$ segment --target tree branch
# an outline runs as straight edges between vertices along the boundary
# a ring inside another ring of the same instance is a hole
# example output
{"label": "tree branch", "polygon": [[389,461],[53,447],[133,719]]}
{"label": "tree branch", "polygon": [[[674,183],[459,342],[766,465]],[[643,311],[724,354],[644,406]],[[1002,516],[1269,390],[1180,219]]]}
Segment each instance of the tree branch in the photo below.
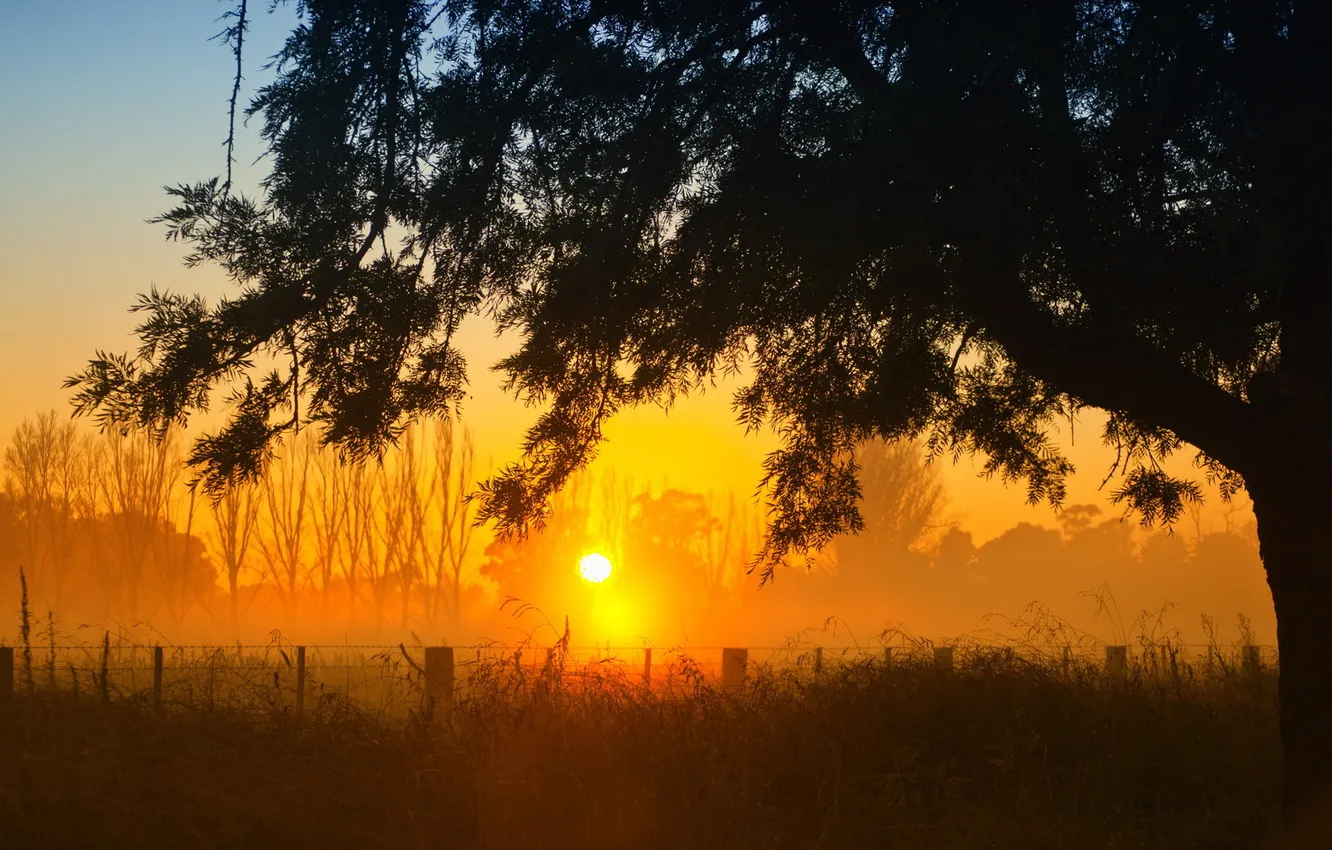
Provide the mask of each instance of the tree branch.
{"label": "tree branch", "polygon": [[[1241,474],[1251,467],[1252,447],[1262,428],[1258,414],[1248,404],[1194,373],[1125,328],[1088,323],[1078,326],[1060,325],[1026,297],[1018,275],[1018,258],[1012,248],[1000,248],[1001,242],[993,242],[972,256],[959,284],[962,304],[1019,366],[1090,405],[1126,414],[1137,421],[1159,424]],[[891,101],[893,84],[873,65],[844,24],[823,14],[803,16],[804,30],[862,99],[881,106]],[[1047,62],[1042,69],[1042,101],[1051,132],[1059,139],[1063,156],[1077,158],[1059,64]],[[1002,222],[1004,217],[984,216]]]}
{"label": "tree branch", "polygon": [[960,282],[959,293],[966,309],[978,319],[988,334],[1024,369],[1090,405],[1126,415],[1138,422],[1158,424],[1242,475],[1252,468],[1254,447],[1262,430],[1260,418],[1250,405],[1198,375],[1125,329],[1088,322],[1077,326],[1058,324],[1034,303],[1016,295],[1021,287],[994,286],[995,274],[1017,281],[1016,260],[1002,265],[992,252],[972,259]]}
{"label": "tree branch", "polygon": [[237,19],[236,25],[223,33],[228,40],[234,32],[235,41],[233,50],[236,62],[236,68],[229,103],[229,130],[225,145],[227,149],[226,170],[226,180],[223,187],[224,204],[232,185],[235,138],[235,124],[236,108],[242,77],[243,40],[247,23],[247,0],[241,0],[238,11],[232,13]]}

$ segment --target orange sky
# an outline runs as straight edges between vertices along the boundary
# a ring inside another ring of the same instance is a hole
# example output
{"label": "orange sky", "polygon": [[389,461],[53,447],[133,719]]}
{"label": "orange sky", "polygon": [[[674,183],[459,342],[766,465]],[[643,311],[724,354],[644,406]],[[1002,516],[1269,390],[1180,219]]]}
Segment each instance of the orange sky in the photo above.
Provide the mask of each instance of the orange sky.
{"label": "orange sky", "polygon": [[[231,58],[206,40],[220,28],[215,19],[219,6],[161,1],[141,4],[91,4],[53,16],[44,4],[6,4],[0,10],[0,77],[20,84],[0,86],[0,112],[7,131],[0,136],[0,357],[0,439],[6,442],[21,417],[47,408],[69,409],[61,382],[99,348],[120,352],[133,347],[131,302],[149,286],[218,296],[229,286],[217,269],[183,269],[180,246],[163,241],[161,227],[143,223],[166,207],[162,184],[195,181],[216,174],[223,166],[226,97],[230,88]],[[611,422],[598,464],[651,485],[752,494],[759,480],[762,456],[776,444],[770,434],[746,436],[729,409],[734,383],[686,400],[668,414],[653,408],[628,412]],[[478,471],[511,459],[533,412],[498,391],[498,377],[486,369],[508,349],[477,319],[461,335],[472,365],[472,385],[463,420],[476,434]],[[1050,508],[1025,506],[1023,489],[977,478],[972,461],[941,465],[950,501],[949,516],[984,542],[1020,520],[1055,525]],[[1068,450],[1081,471],[1070,486],[1070,504],[1093,502],[1112,514],[1107,493],[1097,492],[1112,455],[1100,444],[1098,416],[1088,414]],[[275,17],[260,17],[248,42],[253,50],[246,77],[249,90],[262,79],[259,61],[275,51],[286,31],[285,6]],[[253,130],[242,132],[237,179],[254,186],[264,166],[251,164],[259,150]],[[1204,529],[1222,525],[1213,498]]]}
{"label": "orange sky", "polygon": [[[107,230],[122,231],[127,244],[109,255],[75,257],[56,267],[18,261],[31,285],[0,290],[0,359],[21,366],[0,372],[0,434],[6,440],[21,417],[44,409],[68,409],[68,395],[60,383],[100,347],[118,351],[133,347],[133,317],[124,309],[147,282],[175,289],[218,294],[228,283],[211,269],[188,270],[177,265],[178,246],[163,243],[149,225],[108,221]],[[732,491],[750,497],[760,480],[762,458],[778,444],[770,433],[746,435],[733,416],[729,400],[740,382],[732,381],[684,400],[668,412],[654,407],[625,411],[610,422],[596,465],[597,470],[612,469],[646,484],[700,491]],[[488,369],[508,348],[480,319],[471,321],[461,336],[471,363],[471,388],[463,407],[463,421],[476,435],[478,472],[516,458],[516,449],[535,412],[499,390],[499,376]],[[971,531],[980,543],[1021,520],[1054,526],[1056,514],[1047,506],[1026,506],[1023,488],[977,477],[978,463],[966,457],[958,463],[938,462],[949,496],[948,518]],[[1071,444],[1065,432],[1059,439],[1080,470],[1070,483],[1069,504],[1094,503],[1110,514],[1116,510],[1107,500],[1114,483],[1098,491],[1114,454],[1099,443],[1100,414],[1092,410],[1083,415]],[[88,286],[83,274],[93,274],[93,265],[103,266],[95,287]],[[1187,469],[1187,454],[1175,466]]]}
{"label": "orange sky", "polygon": [[[220,29],[215,5],[154,0],[125,7],[95,3],[48,9],[45,4],[6,4],[0,11],[0,76],[23,84],[0,86],[0,112],[7,128],[0,141],[0,345],[0,435],[6,439],[22,415],[68,404],[60,380],[80,367],[96,347],[121,351],[133,346],[128,305],[149,286],[216,295],[227,290],[223,276],[213,269],[184,270],[179,246],[163,242],[161,228],[143,222],[165,208],[162,184],[195,181],[222,169],[225,108],[233,68],[227,51],[207,40]],[[758,481],[760,459],[774,444],[767,436],[746,436],[734,423],[728,404],[734,386],[685,401],[668,416],[654,409],[625,413],[611,425],[601,463],[632,468],[634,477],[700,490],[733,488],[749,495]],[[477,434],[479,461],[508,459],[532,413],[499,393],[495,376],[484,369],[506,350],[479,321],[464,333],[474,380],[466,418]],[[943,469],[957,518],[983,540],[1020,518],[1050,523],[1050,510],[1024,506],[1021,490],[976,479],[970,462]],[[1089,421],[1070,450],[1082,471],[1071,488],[1071,502],[1105,501],[1096,489],[1110,460]],[[251,52],[246,74],[250,91],[264,79],[259,63],[276,51],[290,24],[291,9],[282,6],[274,15],[257,16],[247,40]],[[253,129],[240,133],[237,182],[252,185],[264,174]]]}

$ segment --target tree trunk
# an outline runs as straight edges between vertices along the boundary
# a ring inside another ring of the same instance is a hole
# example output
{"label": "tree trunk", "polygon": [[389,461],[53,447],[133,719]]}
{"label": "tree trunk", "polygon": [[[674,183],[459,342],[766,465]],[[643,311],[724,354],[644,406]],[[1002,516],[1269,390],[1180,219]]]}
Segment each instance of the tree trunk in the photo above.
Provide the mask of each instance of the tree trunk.
{"label": "tree trunk", "polygon": [[[406,577],[402,583],[402,593],[400,617],[400,628],[402,634],[406,634],[409,628],[410,616],[409,617],[411,587],[412,583],[410,573],[403,573]],[[405,571],[409,567],[405,564],[401,564],[400,568]]]}
{"label": "tree trunk", "polygon": [[460,571],[460,566],[454,570],[452,578],[452,618],[454,626],[461,622],[461,603],[460,596],[461,592]]}
{"label": "tree trunk", "polygon": [[233,637],[239,640],[240,635],[239,628],[238,585],[238,569],[232,569],[231,565],[228,565],[228,575],[230,615],[233,633]]}
{"label": "tree trunk", "polygon": [[1305,463],[1293,474],[1247,479],[1259,526],[1260,551],[1273,597],[1278,626],[1279,662],[1280,733],[1284,759],[1283,798],[1286,827],[1291,847],[1316,846],[1303,842],[1332,836],[1332,566],[1327,562],[1332,548],[1332,499],[1317,463]]}

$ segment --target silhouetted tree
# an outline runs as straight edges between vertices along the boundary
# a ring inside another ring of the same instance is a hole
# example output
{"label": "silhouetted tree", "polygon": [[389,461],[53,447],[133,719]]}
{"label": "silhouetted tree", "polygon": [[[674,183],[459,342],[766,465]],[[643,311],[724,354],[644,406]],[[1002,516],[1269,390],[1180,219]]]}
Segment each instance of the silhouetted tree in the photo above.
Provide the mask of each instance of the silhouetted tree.
{"label": "silhouetted tree", "polygon": [[214,589],[215,574],[210,563],[201,570],[201,564],[204,560],[202,542],[196,537],[195,516],[198,494],[191,488],[179,493],[173,485],[173,493],[168,494],[160,526],[151,553],[157,579],[160,599],[172,624],[179,627],[191,605],[199,600],[200,595]]}
{"label": "silhouetted tree", "polygon": [[459,622],[462,613],[463,571],[470,552],[475,525],[472,521],[473,502],[467,498],[474,486],[474,440],[470,431],[464,431],[460,440],[455,438],[454,421],[445,416],[436,422],[433,447],[434,461],[429,487],[431,510],[438,512],[440,518],[439,531],[433,551],[434,592],[428,605],[432,620],[437,618],[441,610],[441,602],[447,599],[447,612],[453,623]]}
{"label": "silhouetted tree", "polygon": [[707,526],[705,554],[707,580],[706,585],[716,593],[735,592],[744,575],[743,567],[752,555],[762,534],[762,519],[752,501],[737,499],[735,492],[727,493],[724,509],[715,494],[710,494],[707,500],[709,513],[717,520]]}
{"label": "silhouetted tree", "polygon": [[247,563],[247,557],[257,527],[260,499],[257,487],[250,481],[234,487],[217,500],[211,503],[219,551],[227,579],[230,621],[234,637],[239,635],[241,610],[240,605],[240,576]]}
{"label": "silhouetted tree", "polygon": [[945,501],[944,491],[935,467],[925,465],[920,447],[909,441],[886,442],[873,439],[860,446],[856,453],[861,485],[861,497],[858,508],[863,524],[858,534],[837,538],[839,563],[846,567],[851,562],[881,566],[892,563],[929,533],[938,529]]}
{"label": "silhouetted tree", "polygon": [[392,466],[381,463],[383,527],[385,550],[385,590],[389,589],[388,581],[392,582],[398,595],[400,617],[399,624],[403,632],[409,629],[412,593],[424,581],[425,501],[430,494],[422,492],[422,447],[417,437],[415,428],[408,428],[402,438]]}
{"label": "silhouetted tree", "polygon": [[602,541],[592,538],[592,525],[594,486],[587,473],[573,478],[566,487],[553,497],[548,520],[538,532],[524,536],[495,537],[485,548],[479,571],[482,577],[494,582],[501,597],[510,597],[534,604],[548,611],[566,613],[576,622],[581,622],[591,603],[579,591],[576,579],[579,559]]}
{"label": "silhouetted tree", "polygon": [[287,441],[285,456],[268,465],[263,483],[261,505],[262,530],[255,539],[262,556],[262,573],[277,593],[289,623],[295,625],[298,621],[301,596],[309,584],[311,571],[306,554],[305,532],[310,512],[310,470],[316,449],[309,434],[291,436]]}
{"label": "silhouetted tree", "polygon": [[1201,490],[1158,463],[1188,442],[1224,494],[1247,485],[1260,525],[1263,557],[1280,622],[1282,729],[1290,804],[1332,783],[1332,648],[1324,618],[1332,603],[1327,490],[1332,387],[1327,286],[1332,250],[1324,209],[1331,193],[1332,5],[1322,0],[1165,0],[1152,4],[1062,0],[670,0],[497,0],[311,0],[248,113],[258,117],[273,169],[259,198],[244,197],[215,180],[169,190],[179,203],[160,219],[191,248],[188,263],[217,262],[246,288],[223,302],[154,292],[144,298],[139,356],[101,356],[73,381],[78,409],[162,428],[206,404],[213,388],[250,373],[256,352],[278,353],[278,371],[241,380],[233,417],[192,453],[210,493],[256,473],[272,440],[307,417],[327,422],[326,439],[366,457],[413,417],[441,412],[463,393],[464,363],[453,332],[466,314],[486,311],[523,343],[502,365],[513,390],[546,406],[519,462],[490,481],[478,514],[511,531],[542,520],[551,494],[594,455],[605,419],[626,406],[671,400],[719,371],[746,364],[754,380],[736,401],[746,424],[775,426],[785,444],[767,460],[766,487],[774,511],[761,558],[768,566],[860,526],[854,447],[864,439],[924,436],[935,451],[981,454],[987,472],[1025,483],[1031,500],[1061,503],[1071,465],[1049,441],[1050,427],[1087,404],[1110,412],[1104,438],[1119,450],[1117,500],[1149,522],[1173,522]]}
{"label": "silhouetted tree", "polygon": [[1094,520],[1103,514],[1099,506],[1091,504],[1076,504],[1064,508],[1059,515],[1059,521],[1066,538],[1071,539],[1092,526]]}
{"label": "silhouetted tree", "polygon": [[314,565],[313,569],[321,595],[321,604],[326,618],[328,614],[344,529],[348,516],[348,480],[347,471],[334,452],[326,449],[316,452],[313,461],[315,473],[315,488],[310,528],[315,542]]}
{"label": "silhouetted tree", "polygon": [[343,572],[348,594],[347,610],[349,622],[355,620],[362,579],[370,584],[380,573],[379,561],[380,555],[377,518],[379,493],[377,484],[379,476],[365,466],[352,466],[347,469],[347,516],[344,525],[344,553]]}
{"label": "silhouetted tree", "polygon": [[179,478],[182,465],[175,432],[168,430],[156,442],[142,429],[112,430],[107,432],[105,443],[105,462],[100,468],[97,485],[116,559],[116,569],[105,570],[110,591],[105,598],[119,600],[119,609],[133,621],[139,616],[144,571],[148,567],[149,556],[164,527],[169,525],[168,510],[171,494]]}
{"label": "silhouetted tree", "polygon": [[55,410],[21,421],[4,453],[3,474],[4,484],[22,518],[20,538],[31,581],[38,585],[46,584],[47,598],[55,608],[61,606],[70,567],[73,527],[77,515],[76,496],[87,472],[87,440],[80,437],[73,422],[59,420]]}
{"label": "silhouetted tree", "polygon": [[933,561],[933,567],[945,581],[954,582],[963,579],[974,566],[978,551],[970,532],[954,527],[947,530],[940,538]]}

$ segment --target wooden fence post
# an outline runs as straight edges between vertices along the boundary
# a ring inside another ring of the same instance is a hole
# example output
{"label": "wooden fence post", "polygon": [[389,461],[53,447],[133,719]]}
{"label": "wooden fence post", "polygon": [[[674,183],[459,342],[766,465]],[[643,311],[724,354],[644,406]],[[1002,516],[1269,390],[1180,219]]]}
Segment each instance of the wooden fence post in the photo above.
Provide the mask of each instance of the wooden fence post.
{"label": "wooden fence post", "polygon": [[883,652],[883,662],[885,670],[891,670],[893,666],[893,647],[884,647]]}
{"label": "wooden fence post", "polygon": [[14,648],[8,646],[0,647],[0,711],[6,711],[11,707],[14,699]]}
{"label": "wooden fence post", "polygon": [[432,710],[437,708],[446,715],[451,712],[453,705],[455,669],[453,647],[425,647],[425,668],[427,705]]}
{"label": "wooden fence post", "polygon": [[722,653],[722,685],[724,690],[738,690],[743,688],[745,682],[748,652],[746,648],[723,648]]}
{"label": "wooden fence post", "polygon": [[820,676],[823,671],[823,647],[820,646],[815,648],[814,653],[814,672],[816,676]]}
{"label": "wooden fence post", "polygon": [[1242,649],[1242,670],[1245,676],[1249,678],[1256,678],[1262,667],[1260,646],[1252,645],[1245,645]]}
{"label": "wooden fence post", "polygon": [[164,661],[164,652],[162,647],[159,645],[153,647],[153,705],[155,709],[160,710],[162,703],[163,671]]}
{"label": "wooden fence post", "polygon": [[954,647],[950,646],[939,646],[934,648],[933,653],[934,663],[937,669],[944,671],[952,671],[954,664]]}
{"label": "wooden fence post", "polygon": [[[99,680],[100,704],[107,705],[110,701],[109,675],[110,671],[110,649],[109,632],[104,632],[104,639],[102,648]],[[210,697],[210,712],[212,706]]]}
{"label": "wooden fence post", "polygon": [[1067,646],[1062,647],[1061,669],[1065,674],[1070,670],[1071,664],[1071,647]]}
{"label": "wooden fence post", "polygon": [[298,720],[303,717],[306,685],[306,646],[297,646],[296,651],[296,716]]}
{"label": "wooden fence post", "polygon": [[644,649],[644,659],[642,676],[643,686],[650,689],[652,677],[652,649],[649,647]]}
{"label": "wooden fence post", "polygon": [[1110,677],[1122,679],[1127,675],[1127,646],[1105,646],[1105,670]]}

